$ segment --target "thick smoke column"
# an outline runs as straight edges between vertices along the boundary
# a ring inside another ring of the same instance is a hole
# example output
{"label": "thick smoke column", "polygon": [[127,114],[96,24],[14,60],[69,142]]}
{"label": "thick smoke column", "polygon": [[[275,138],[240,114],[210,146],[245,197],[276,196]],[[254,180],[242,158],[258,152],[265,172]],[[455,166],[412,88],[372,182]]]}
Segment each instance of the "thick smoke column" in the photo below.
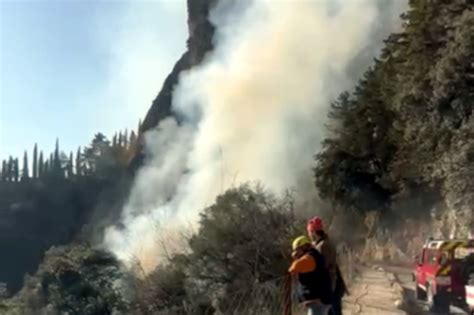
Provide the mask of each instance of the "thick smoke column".
{"label": "thick smoke column", "polygon": [[289,188],[296,188],[301,195],[314,190],[311,169],[314,165],[313,157],[323,138],[325,120],[329,104],[341,92],[350,88],[353,83],[354,67],[351,63],[357,60],[357,68],[366,69],[374,55],[365,56],[381,44],[381,40],[391,30],[386,21],[379,21],[388,14],[398,16],[404,4],[397,0],[381,2],[371,0],[329,1],[252,1],[221,1],[211,14],[211,20],[217,26],[216,48],[203,64],[182,75],[179,85],[174,92],[173,108],[185,118],[180,126],[171,118],[161,122],[159,129],[146,134],[146,145],[150,159],[140,171],[123,215],[124,230],[111,228],[106,231],[105,243],[123,258],[137,256],[148,269],[154,266],[159,258],[160,248],[156,240],[183,225],[187,228],[197,221],[199,211],[211,203],[217,195],[233,185],[250,181],[260,181],[269,189],[277,193]]}

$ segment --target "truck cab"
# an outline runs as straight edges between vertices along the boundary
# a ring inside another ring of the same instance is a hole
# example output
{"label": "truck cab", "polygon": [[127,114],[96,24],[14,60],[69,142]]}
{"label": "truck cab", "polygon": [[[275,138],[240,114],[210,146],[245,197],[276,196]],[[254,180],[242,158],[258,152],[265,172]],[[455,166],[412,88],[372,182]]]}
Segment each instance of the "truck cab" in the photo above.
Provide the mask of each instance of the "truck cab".
{"label": "truck cab", "polygon": [[465,258],[474,252],[474,240],[430,240],[425,243],[421,252],[417,259],[414,275],[416,283],[416,295],[418,299],[427,300],[432,310],[445,314],[449,313],[450,304],[455,301],[465,301],[466,293],[466,287],[468,280],[465,274]]}

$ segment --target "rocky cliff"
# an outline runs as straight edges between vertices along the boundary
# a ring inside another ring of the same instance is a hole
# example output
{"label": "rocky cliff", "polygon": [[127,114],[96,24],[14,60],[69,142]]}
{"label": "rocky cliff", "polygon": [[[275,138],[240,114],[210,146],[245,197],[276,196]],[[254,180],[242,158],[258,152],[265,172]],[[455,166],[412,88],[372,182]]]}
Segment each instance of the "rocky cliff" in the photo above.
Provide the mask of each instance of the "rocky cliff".
{"label": "rocky cliff", "polygon": [[[140,131],[142,133],[157,126],[160,121],[166,117],[174,115],[172,108],[172,100],[174,88],[178,82],[180,73],[189,69],[203,61],[206,54],[213,49],[213,43],[214,27],[209,19],[209,13],[218,1],[216,0],[187,0],[188,14],[188,22],[189,37],[187,41],[187,50],[176,63],[171,72],[165,80],[161,90],[153,102],[144,120]],[[142,151],[143,143],[137,147],[137,150],[131,161],[131,166],[134,170],[139,167],[144,156]]]}

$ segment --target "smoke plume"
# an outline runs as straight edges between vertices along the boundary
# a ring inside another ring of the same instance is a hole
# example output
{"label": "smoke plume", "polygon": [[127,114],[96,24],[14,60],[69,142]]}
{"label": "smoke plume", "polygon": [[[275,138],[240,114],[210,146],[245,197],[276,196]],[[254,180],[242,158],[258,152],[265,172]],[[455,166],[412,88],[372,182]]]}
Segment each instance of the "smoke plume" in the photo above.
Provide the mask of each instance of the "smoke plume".
{"label": "smoke plume", "polygon": [[201,65],[183,74],[173,96],[173,108],[185,118],[180,126],[172,118],[162,121],[157,129],[146,134],[146,145],[149,159],[139,173],[123,214],[124,229],[108,228],[105,237],[106,244],[122,258],[138,257],[147,269],[158,263],[160,251],[157,241],[160,237],[185,225],[186,229],[197,221],[199,212],[213,201],[218,194],[242,182],[259,181],[268,189],[276,193],[292,188],[303,197],[309,192],[315,195],[311,169],[314,165],[313,156],[318,150],[324,135],[324,125],[330,103],[341,92],[351,88],[356,78],[367,68],[381,45],[381,40],[396,26],[387,16],[398,16],[406,4],[399,0],[387,1],[360,0],[348,1],[250,1],[221,1],[212,12],[210,19],[216,26],[216,48]]}

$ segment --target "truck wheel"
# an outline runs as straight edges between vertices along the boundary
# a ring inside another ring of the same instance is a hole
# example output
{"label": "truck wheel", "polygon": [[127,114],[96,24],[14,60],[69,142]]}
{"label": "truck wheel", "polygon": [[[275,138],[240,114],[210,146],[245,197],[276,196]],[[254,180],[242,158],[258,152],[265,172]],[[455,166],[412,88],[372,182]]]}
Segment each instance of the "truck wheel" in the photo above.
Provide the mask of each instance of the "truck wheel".
{"label": "truck wheel", "polygon": [[450,313],[450,302],[449,298],[450,297],[445,294],[440,293],[436,294],[433,293],[433,289],[429,284],[427,287],[427,299],[430,311],[439,314],[444,314],[449,315]]}
{"label": "truck wheel", "polygon": [[417,300],[425,301],[427,299],[427,295],[425,291],[418,286],[416,286],[415,295]]}

